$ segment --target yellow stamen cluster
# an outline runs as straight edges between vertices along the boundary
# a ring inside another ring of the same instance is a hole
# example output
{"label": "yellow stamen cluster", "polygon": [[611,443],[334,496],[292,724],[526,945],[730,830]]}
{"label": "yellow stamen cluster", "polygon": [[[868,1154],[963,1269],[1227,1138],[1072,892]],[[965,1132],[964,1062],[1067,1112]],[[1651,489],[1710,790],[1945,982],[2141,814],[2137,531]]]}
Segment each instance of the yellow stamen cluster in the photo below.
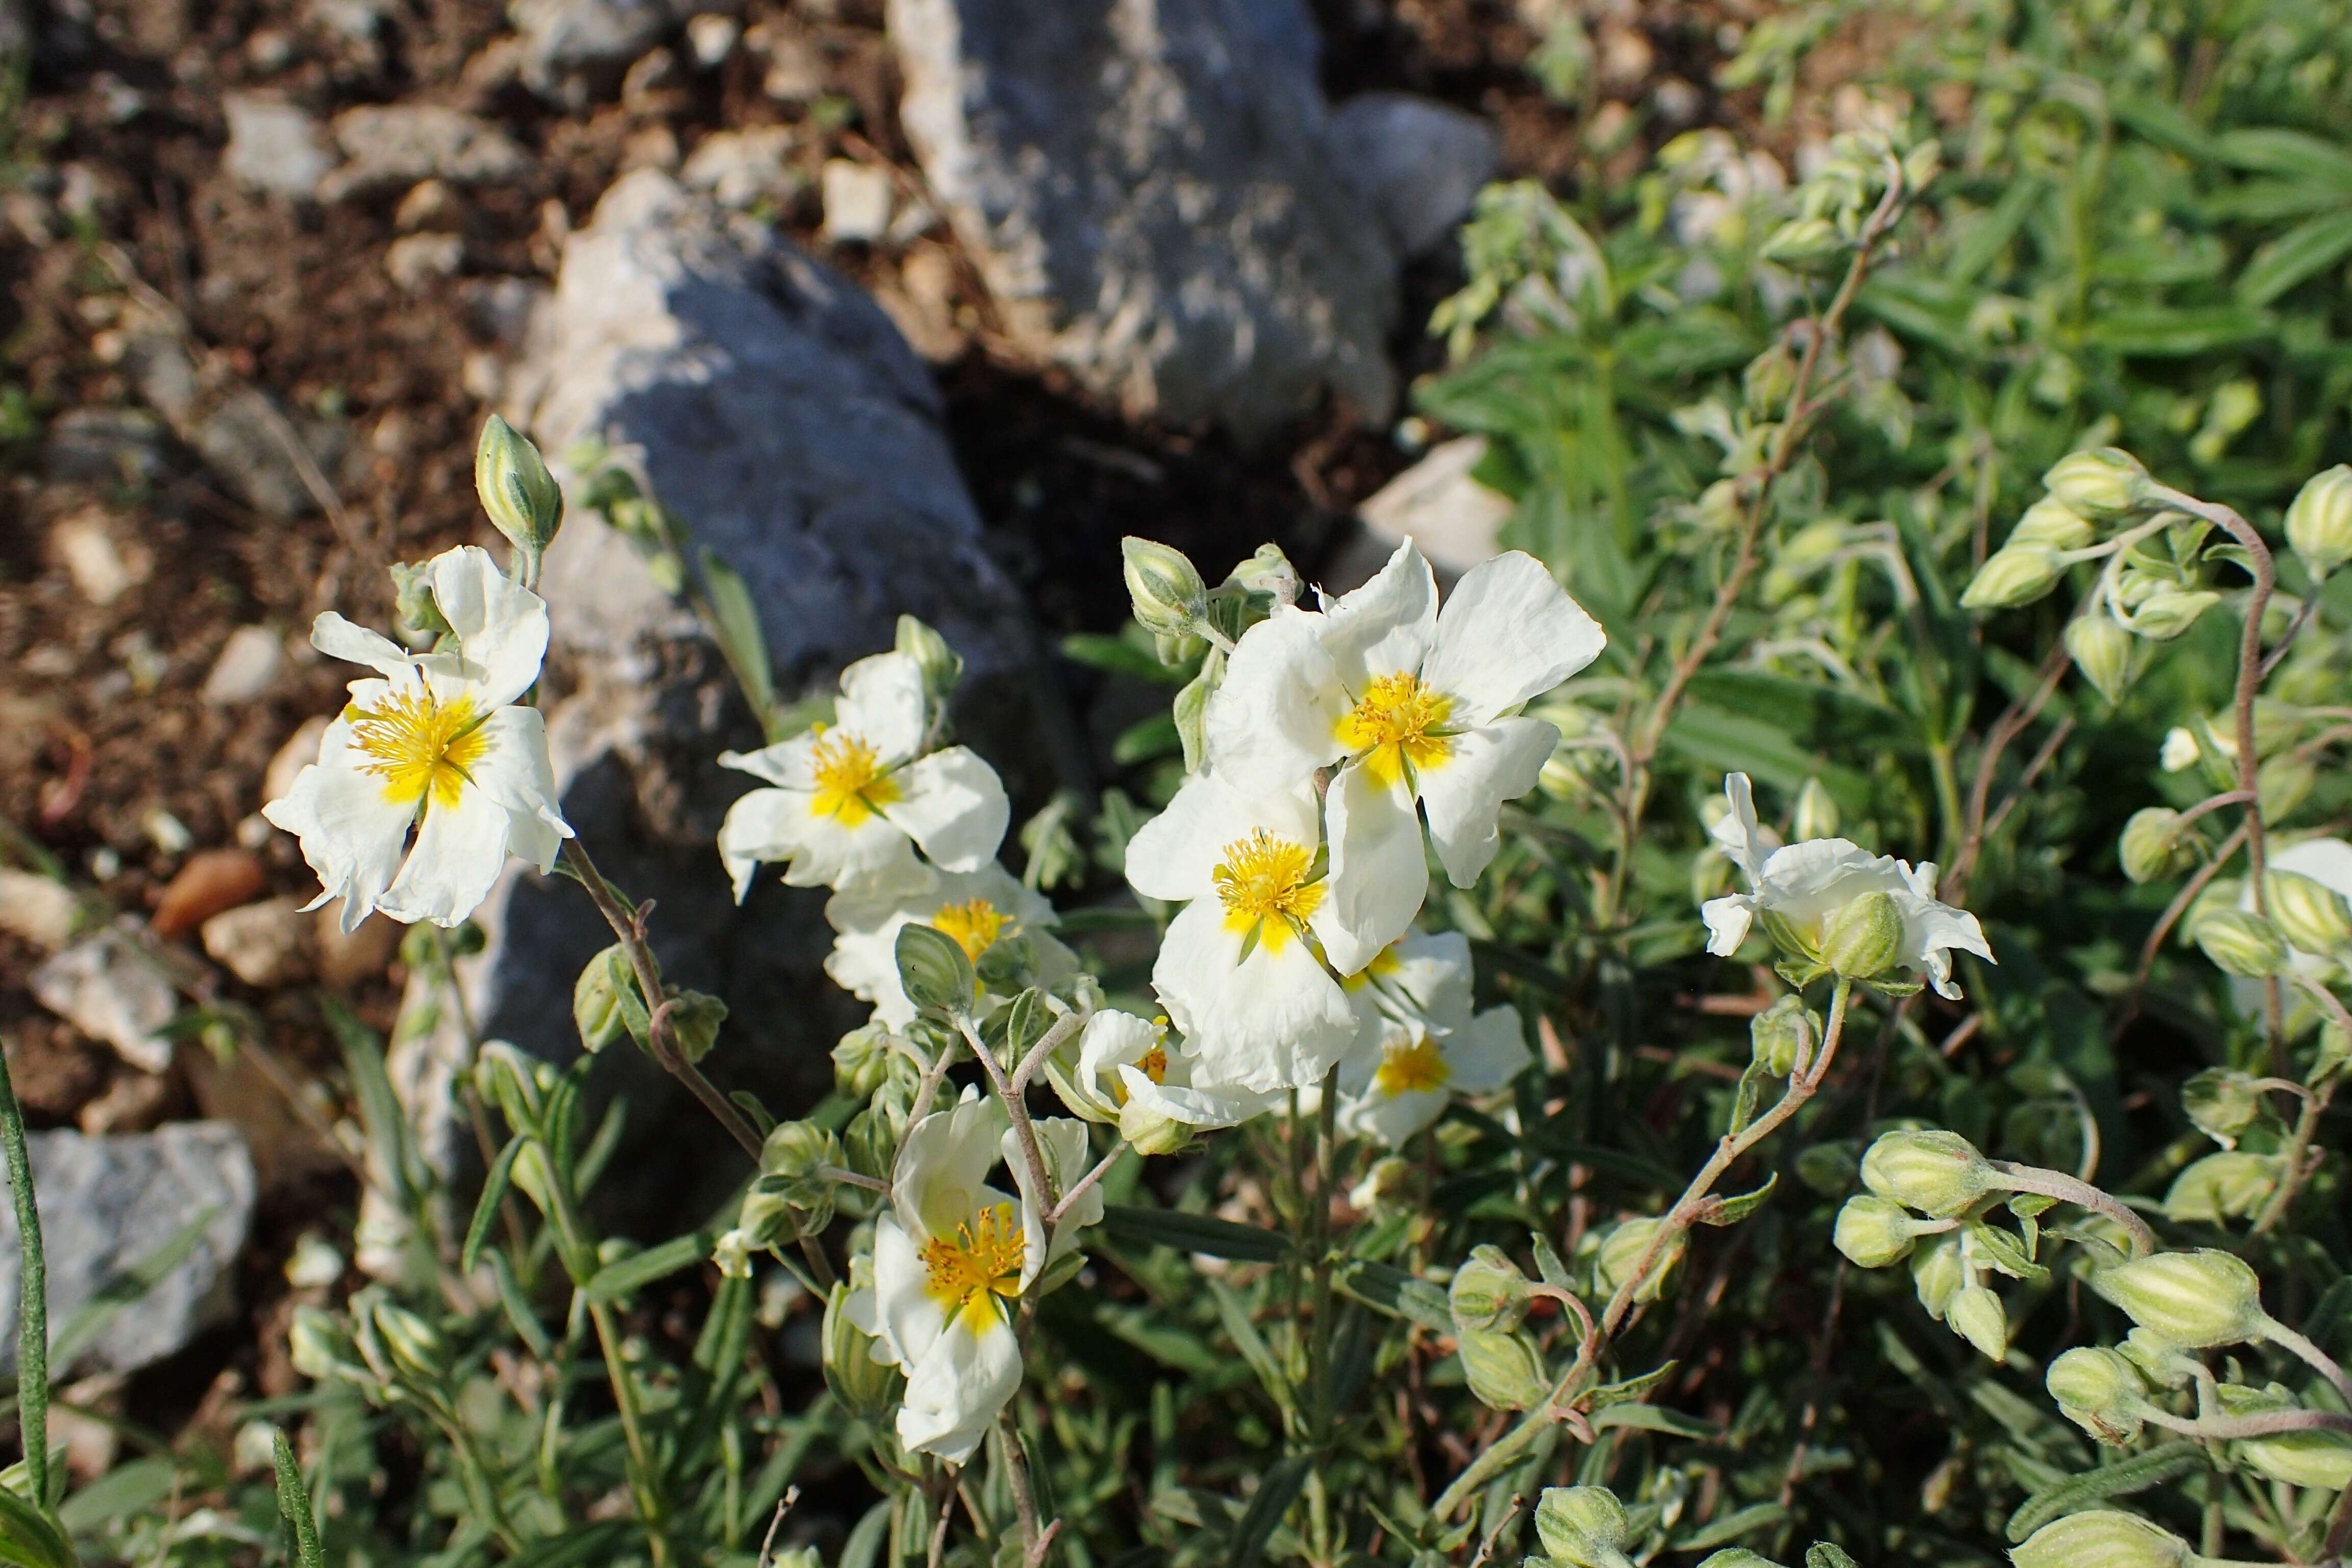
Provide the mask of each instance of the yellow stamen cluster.
{"label": "yellow stamen cluster", "polygon": [[976,897],[963,903],[943,905],[928,922],[957,942],[970,960],[976,963],[986,951],[1006,933],[1013,921],[985,898]]}
{"label": "yellow stamen cluster", "polygon": [[971,1221],[959,1226],[955,1238],[937,1235],[924,1244],[919,1254],[928,1270],[927,1293],[952,1312],[987,1304],[991,1296],[1017,1297],[1021,1289],[1020,1275],[1025,1259],[1025,1237],[1012,1205],[999,1205],[978,1213]]}
{"label": "yellow stamen cluster", "polygon": [[899,799],[898,786],[884,771],[876,749],[854,733],[837,731],[827,731],[820,725],[810,758],[815,788],[811,808],[814,816],[833,817],[845,828],[856,828],[882,806]]}
{"label": "yellow stamen cluster", "polygon": [[1390,1045],[1383,1048],[1381,1064],[1375,1073],[1375,1083],[1382,1093],[1392,1097],[1409,1092],[1435,1090],[1444,1088],[1453,1075],[1435,1041],[1424,1035],[1405,1045]]}
{"label": "yellow stamen cluster", "polygon": [[1337,738],[1350,752],[1363,755],[1366,765],[1381,783],[1393,784],[1403,775],[1407,764],[1418,771],[1440,765],[1452,754],[1451,740],[1435,732],[1450,714],[1452,700],[1411,674],[1400,672],[1371,680],[1353,709],[1337,722]]}
{"label": "yellow stamen cluster", "polygon": [[[1164,1083],[1168,1059],[1164,1046],[1156,1044],[1132,1065],[1156,1085]],[[1124,1108],[1129,1097],[1124,1078],[1114,1070],[1108,1077],[1108,1088],[1114,1105]]]}
{"label": "yellow stamen cluster", "polygon": [[1226,912],[1226,929],[1238,934],[1258,930],[1260,942],[1277,952],[1321,904],[1324,885],[1306,880],[1314,858],[1308,848],[1258,827],[1248,837],[1226,844],[1212,876]]}
{"label": "yellow stamen cluster", "polygon": [[363,771],[384,779],[383,794],[389,803],[406,805],[429,799],[429,804],[451,809],[458,803],[463,786],[471,781],[471,770],[488,749],[488,738],[480,726],[482,717],[468,699],[439,704],[427,689],[393,692],[373,709],[348,708],[353,746],[372,760],[362,764]]}

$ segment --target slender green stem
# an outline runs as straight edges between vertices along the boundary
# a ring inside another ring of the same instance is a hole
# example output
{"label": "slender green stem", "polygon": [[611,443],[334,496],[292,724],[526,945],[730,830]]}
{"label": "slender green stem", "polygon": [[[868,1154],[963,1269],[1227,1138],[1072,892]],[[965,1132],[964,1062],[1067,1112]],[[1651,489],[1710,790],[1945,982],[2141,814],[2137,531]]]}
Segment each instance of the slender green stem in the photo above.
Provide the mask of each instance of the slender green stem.
{"label": "slender green stem", "polygon": [[20,1243],[20,1312],[17,1351],[18,1408],[27,1479],[35,1507],[46,1511],[49,1505],[47,1323],[45,1251],[21,1110],[6,1062],[5,1043],[0,1041],[0,1142],[4,1144]]}
{"label": "slender green stem", "polygon": [[2352,1406],[2352,1379],[2348,1379],[2343,1367],[2305,1334],[2273,1320],[2266,1320],[2257,1331],[2257,1336],[2291,1352],[2305,1362],[2326,1379],[2348,1406]]}

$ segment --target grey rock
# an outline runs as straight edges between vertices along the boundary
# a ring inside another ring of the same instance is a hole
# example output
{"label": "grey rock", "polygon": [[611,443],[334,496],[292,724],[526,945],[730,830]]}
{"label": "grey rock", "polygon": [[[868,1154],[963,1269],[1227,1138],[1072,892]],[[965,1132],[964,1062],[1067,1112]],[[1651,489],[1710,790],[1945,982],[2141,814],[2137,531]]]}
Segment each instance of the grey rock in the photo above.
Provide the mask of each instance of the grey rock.
{"label": "grey rock", "polygon": [[1440,444],[1358,506],[1356,531],[1338,544],[1324,570],[1323,587],[1337,594],[1361,584],[1383,566],[1398,544],[1410,538],[1436,570],[1442,584],[1449,584],[1465,572],[1498,552],[1500,532],[1514,513],[1510,499],[1477,481],[1472,472],[1486,455],[1487,442],[1484,436],[1465,436]]}
{"label": "grey rock", "polygon": [[178,1009],[171,980],[128,934],[109,928],[56,953],[33,972],[29,985],[37,1001],[92,1037],[112,1046],[128,1062],[148,1072],[162,1072],[171,1066],[173,1046],[161,1033]]}
{"label": "grey rock", "polygon": [[230,177],[249,187],[299,201],[314,197],[335,162],[317,121],[300,108],[271,94],[230,93],[222,101],[229,135],[223,155],[223,168]]}
{"label": "grey rock", "polygon": [[465,247],[462,237],[455,234],[430,232],[405,235],[387,247],[384,259],[388,276],[406,293],[418,294],[456,275],[464,264]]}
{"label": "grey rock", "polygon": [[516,0],[510,12],[522,45],[521,75],[532,90],[573,105],[584,102],[590,92],[618,78],[630,63],[694,16],[732,9],[706,0]]}
{"label": "grey rock", "polygon": [[191,444],[237,495],[263,515],[285,521],[309,514],[319,505],[296,454],[305,450],[322,473],[334,467],[343,443],[341,431],[315,421],[292,419],[258,388],[242,387],[230,391],[185,434]]}
{"label": "grey rock", "polygon": [[304,900],[298,896],[287,895],[228,910],[205,920],[199,931],[205,952],[247,984],[266,989],[304,977],[310,967],[307,947],[312,921],[302,912]]}
{"label": "grey rock", "polygon": [[494,184],[519,178],[530,167],[528,153],[495,125],[454,109],[431,103],[357,106],[335,116],[332,131],[347,162],[322,180],[318,193],[324,200],[336,201],[390,189],[405,190],[424,179],[437,178],[454,184]]}
{"label": "grey rock", "polygon": [[1313,35],[1299,0],[887,0],[888,32],[906,82],[901,121],[946,216],[982,271],[1015,343],[1134,414],[1185,423],[1215,418],[1246,438],[1264,435],[1334,391],[1375,420],[1387,416],[1397,387],[1384,342],[1398,309],[1395,255],[1383,227],[1328,159],[1320,92],[1295,39]]}
{"label": "grey rock", "polygon": [[136,408],[82,407],[65,410],[50,421],[46,435],[43,472],[51,482],[64,484],[138,484],[152,481],[164,470],[166,433],[160,419]]}
{"label": "grey rock", "polygon": [[1478,192],[1494,175],[1501,161],[1499,139],[1483,120],[1449,106],[1402,93],[1378,91],[1360,94],[1341,104],[1331,115],[1328,133],[1335,160],[1380,215],[1401,255],[1418,256],[1431,249],[1468,214]]}
{"label": "grey rock", "polygon": [[[161,1263],[171,1263],[145,1289],[110,1313],[94,1338],[65,1364],[50,1367],[53,1377],[134,1371],[173,1354],[232,1308],[233,1268],[250,1226],[256,1187],[252,1157],[238,1130],[224,1122],[173,1123],[148,1133],[89,1137],[68,1130],[37,1133],[26,1139],[44,1243],[49,1321],[54,1341],[82,1309]],[[0,1211],[0,1369],[14,1371],[21,1253],[12,1205]]]}

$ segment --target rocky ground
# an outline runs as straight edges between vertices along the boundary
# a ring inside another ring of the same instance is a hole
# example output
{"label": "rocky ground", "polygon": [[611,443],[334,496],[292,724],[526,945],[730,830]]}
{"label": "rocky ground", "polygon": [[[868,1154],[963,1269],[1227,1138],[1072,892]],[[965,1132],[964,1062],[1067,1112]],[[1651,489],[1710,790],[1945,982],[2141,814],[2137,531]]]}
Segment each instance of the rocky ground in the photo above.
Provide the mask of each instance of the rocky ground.
{"label": "rocky ground", "polygon": [[[586,436],[625,447],[680,521],[753,582],[782,680],[793,689],[886,643],[899,608],[940,623],[1007,699],[971,715],[1034,810],[1058,786],[1113,779],[1120,694],[1054,651],[1061,633],[1113,630],[1125,616],[1115,542],[1144,532],[1220,565],[1272,537],[1312,573],[1340,568],[1360,504],[1415,459],[1409,386],[1439,360],[1420,325],[1460,274],[1449,232],[1490,174],[1577,186],[1618,178],[1664,136],[1749,111],[1709,85],[1764,0],[0,0],[0,1031],[34,1125],[89,1135],[47,1142],[42,1178],[96,1224],[169,1189],[216,1197],[153,1331],[95,1347],[87,1367],[135,1386],[151,1418],[288,1381],[271,1327],[310,1230],[356,1200],[333,1010],[388,1035],[412,980],[381,921],[351,936],[299,908],[313,886],[291,843],[259,820],[343,679],[303,638],[320,609],[388,619],[387,564],[484,536],[470,484],[473,433],[498,408],[557,453]],[[723,991],[813,1062],[839,1020],[808,1016],[821,938],[808,904],[765,890],[737,916],[707,846],[726,795],[708,760],[746,731],[704,642],[612,530],[578,510],[548,567],[557,618],[551,716],[572,821],[599,828],[628,886],[659,893],[680,978]],[[519,878],[494,898],[465,984],[485,1029],[563,1050],[561,991],[595,932],[548,889]],[[394,1070],[426,1100],[452,1047],[424,1039]],[[85,1294],[130,1253],[77,1263]],[[1573,91],[1563,74],[1565,37],[1586,42]],[[1370,513],[1392,529],[1412,490]]]}

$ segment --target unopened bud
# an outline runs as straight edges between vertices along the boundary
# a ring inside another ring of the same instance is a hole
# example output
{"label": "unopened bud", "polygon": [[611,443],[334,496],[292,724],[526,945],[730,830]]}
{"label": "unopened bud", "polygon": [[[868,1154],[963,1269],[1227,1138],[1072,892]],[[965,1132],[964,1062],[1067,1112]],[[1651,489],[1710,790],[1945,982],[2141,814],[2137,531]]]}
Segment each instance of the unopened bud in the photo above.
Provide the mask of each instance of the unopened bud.
{"label": "unopened bud", "polygon": [[2339,464],[2310,479],[2289,506],[2285,519],[2285,531],[2289,542],[2315,581],[2325,578],[2352,557],[2352,467]]}
{"label": "unopened bud", "polygon": [[2091,1276],[2092,1289],[2151,1334],[2186,1351],[2243,1342],[2255,1337],[2270,1321],[2260,1305],[2259,1279],[2251,1266],[2231,1253],[2201,1248],[2191,1252],[2158,1253],[2100,1269]]}
{"label": "unopened bud", "polygon": [[1475,1398],[1491,1409],[1525,1411],[1546,1400],[1551,1389],[1540,1358],[1532,1345],[1515,1333],[1468,1330],[1456,1331],[1457,1344],[1467,1384]]}
{"label": "unopened bud", "polygon": [[1799,841],[1836,837],[1842,816],[1837,804],[1817,777],[1808,779],[1796,798],[1791,828],[1792,838]]}
{"label": "unopened bud", "polygon": [[2156,641],[2172,640],[2186,633],[2205,612],[2220,602],[2220,594],[2211,591],[2161,588],[2148,595],[2131,615],[2131,630],[2139,636]]}
{"label": "unopened bud", "polygon": [[2104,1510],[2070,1514],[2041,1528],[2009,1553],[2014,1568],[2186,1568],[2197,1559],[2188,1542],[2136,1515]]}
{"label": "unopened bud", "polygon": [[432,594],[431,573],[426,564],[394,562],[388,570],[394,584],[395,623],[404,637],[414,644],[426,645],[452,630]]}
{"label": "unopened bud", "polygon": [[2060,551],[2079,551],[2092,542],[2096,531],[2092,523],[2055,498],[2046,496],[2027,509],[2012,530],[2004,543],[2039,545]]}
{"label": "unopened bud", "polygon": [[2121,520],[2144,509],[2149,484],[2147,473],[2137,458],[2116,447],[2105,447],[2076,451],[2062,458],[2042,478],[2050,496],[2094,524]]}
{"label": "unopened bud", "polygon": [[2277,1186],[2277,1162],[2273,1158],[2241,1151],[2226,1151],[2203,1157],[2185,1168],[2175,1180],[2163,1200],[2163,1213],[2177,1223],[2220,1224],[2226,1220],[2249,1218],[2259,1213]]}
{"label": "unopened bud", "polygon": [[1948,1305],[1945,1316],[1949,1328],[1988,1358],[1999,1363],[2007,1355],[2008,1333],[2005,1310],[1997,1293],[1980,1285],[1969,1284],[1959,1288]]}
{"label": "unopened bud", "polygon": [[2195,861],[2195,849],[2181,823],[2181,814],[2168,807],[2153,806],[2137,811],[2127,821],[2118,842],[2118,854],[2125,875],[2133,883],[2144,883],[2184,870]]}
{"label": "unopened bud", "polygon": [[[1599,1243],[1595,1260],[1596,1282],[1601,1289],[1612,1294],[1629,1280],[1663,1222],[1655,1218],[1628,1219],[1613,1227]],[[1647,1279],[1638,1287],[1633,1299],[1636,1303],[1657,1300],[1686,1247],[1685,1235],[1678,1228],[1659,1250]]]}
{"label": "unopened bud", "polygon": [[2133,1329],[2115,1349],[2138,1370],[2150,1388],[2179,1389],[2189,1387],[2205,1370],[2205,1363],[2195,1356],[2183,1354],[2179,1346],[2149,1333],[2146,1329]]}
{"label": "unopened bud", "polygon": [[897,620],[895,651],[911,658],[922,673],[926,692],[932,701],[943,703],[952,694],[964,670],[964,661],[936,629],[911,615],[901,614]]}
{"label": "unopened bud", "polygon": [[2352,907],[2334,889],[2310,877],[2286,870],[2272,870],[2265,875],[2264,887],[2269,916],[2293,948],[2320,957],[2335,956],[2352,942]]}
{"label": "unopened bud", "polygon": [[2111,704],[2118,702],[2130,683],[2136,644],[2133,635],[2102,609],[2076,616],[2068,622],[2063,636],[2068,653],[2084,676]]}
{"label": "unopened bud", "polygon": [[438,1382],[447,1372],[447,1345],[438,1331],[422,1317],[386,1298],[378,1298],[372,1306],[371,1321],[394,1367],[412,1381],[426,1384]]}
{"label": "unopened bud", "polygon": [[2273,756],[2259,764],[2256,780],[2257,808],[2265,821],[2279,821],[2291,814],[2308,797],[2318,780],[2318,767],[2314,760],[2289,752]]}
{"label": "unopened bud", "polygon": [[1960,1215],[1993,1188],[1994,1173],[1990,1163],[1967,1139],[1945,1130],[1897,1130],[1880,1135],[1864,1155],[1861,1173],[1864,1184],[1874,1194],[1937,1219]]}
{"label": "unopened bud", "polygon": [[2062,1353],[2048,1368],[2045,1385],[2063,1414],[2096,1440],[2118,1447],[2135,1439],[2142,1430],[2147,1392],[2146,1384],[2129,1359],[2116,1351],[2102,1347],[2079,1347]]}
{"label": "unopened bud", "polygon": [[698,1063],[712,1050],[729,1012],[726,1004],[715,995],[685,989],[670,999],[667,1021],[669,1034],[688,1063]]}
{"label": "unopened bud", "polygon": [[2200,1071],[2185,1081],[2180,1091],[2184,1111],[2200,1131],[2227,1147],[2258,1119],[2263,1108],[2262,1091],[2254,1076],[2231,1069],[2213,1068]]}
{"label": "unopened bud", "polygon": [[535,446],[494,414],[485,423],[478,444],[476,466],[477,492],[491,522],[527,561],[536,563],[558,531],[563,512],[563,495]]}
{"label": "unopened bud", "polygon": [[1187,555],[1171,546],[1130,535],[1122,540],[1123,571],[1137,622],[1156,634],[1181,635],[1192,631],[1206,612],[1207,599],[1205,584]]}
{"label": "unopened bud", "polygon": [[1242,588],[1247,593],[1267,595],[1279,604],[1295,604],[1300,588],[1299,574],[1279,546],[1270,542],[1262,544],[1252,556],[1237,564],[1226,579],[1229,584]]}
{"label": "unopened bud", "polygon": [[845,1409],[857,1418],[875,1423],[889,1414],[899,1403],[904,1383],[900,1369],[875,1359],[882,1342],[856,1321],[874,1306],[870,1258],[863,1253],[852,1260],[851,1280],[836,1282],[828,1299],[822,1327],[822,1373],[830,1390]]}
{"label": "unopened bud", "polygon": [[1821,217],[1798,217],[1783,224],[1767,238],[1762,253],[1765,259],[1798,269],[1819,269],[1843,256],[1852,248],[1832,222]]}
{"label": "unopened bud", "polygon": [[1839,1212],[1832,1237],[1838,1250],[1857,1266],[1870,1269],[1886,1267],[1903,1259],[1911,1253],[1920,1226],[1901,1205],[1884,1197],[1867,1194],[1852,1196]]}
{"label": "unopened bud", "polygon": [[1915,1251],[1911,1263],[1915,1291],[1921,1306],[1934,1317],[1943,1319],[1958,1292],[1970,1282],[1970,1276],[1956,1233],[1944,1233],[1926,1239]]}
{"label": "unopened bud", "polygon": [[1972,609],[2017,608],[2044,596],[2056,584],[2065,566],[2060,555],[2046,546],[2012,543],[1993,553],[1973,577],[1961,596],[1961,606]]}
{"label": "unopened bud", "polygon": [[361,1360],[352,1337],[331,1313],[315,1305],[304,1302],[296,1308],[288,1336],[292,1366],[304,1376],[317,1383],[338,1379],[368,1386],[376,1381]]}
{"label": "unopened bud", "polygon": [[[2231,1454],[2265,1477],[2292,1486],[2337,1493],[2352,1485],[2352,1437],[2333,1430],[2319,1429],[2290,1432],[2235,1441]],[[2215,1390],[2223,1415],[2232,1417],[2266,1415],[2300,1408],[2294,1398],[2278,1384],[2261,1389],[2224,1383]]]}
{"label": "unopened bud", "polygon": [[617,944],[605,948],[586,963],[576,979],[572,995],[572,1016],[584,1048],[593,1054],[600,1051],[625,1034],[631,1011],[642,1014],[644,1007],[624,950]]}
{"label": "unopened bud", "polygon": [[1516,1330],[1524,1318],[1528,1299],[1527,1276],[1496,1247],[1483,1245],[1474,1248],[1470,1258],[1456,1270],[1448,1290],[1449,1310],[1458,1330],[1504,1331]]}
{"label": "unopened bud", "polygon": [[896,960],[904,993],[919,1008],[952,1014],[969,1013],[976,999],[978,981],[971,960],[957,940],[931,926],[910,922],[900,929],[895,942]]}
{"label": "unopened bud", "polygon": [[2251,911],[2221,909],[2201,917],[2192,933],[2196,942],[2212,962],[2226,973],[2246,978],[2265,979],[2274,975],[2286,966],[2288,956],[2286,942],[2273,921]]}
{"label": "unopened bud", "polygon": [[1156,1110],[1139,1097],[1130,1097],[1119,1109],[1118,1124],[1120,1136],[1141,1155],[1167,1155],[1181,1152],[1193,1142],[1199,1129]]}
{"label": "unopened bud", "polygon": [[801,1207],[812,1207],[832,1191],[832,1181],[822,1173],[824,1167],[840,1167],[843,1158],[841,1141],[835,1132],[809,1121],[787,1121],[777,1124],[763,1141],[758,1166],[763,1177],[785,1185],[778,1189]]}
{"label": "unopened bud", "polygon": [[1820,959],[1836,975],[1859,981],[1878,975],[1896,963],[1905,949],[1906,921],[1891,894],[1874,890],[1855,897],[1830,920],[1821,938]]}
{"label": "unopened bud", "polygon": [[842,1036],[831,1052],[837,1087],[844,1094],[861,1099],[872,1094],[889,1074],[894,1054],[887,1027],[870,1023]]}
{"label": "unopened bud", "polygon": [[1752,1061],[1775,1076],[1788,1077],[1805,1055],[1813,1038],[1812,1022],[1799,996],[1786,995],[1750,1020]]}
{"label": "unopened bud", "polygon": [[1546,1553],[1556,1563],[1573,1568],[1632,1568],[1626,1553],[1629,1532],[1627,1517],[1621,1502],[1607,1489],[1590,1486],[1545,1489],[1536,1510],[1537,1530]]}

